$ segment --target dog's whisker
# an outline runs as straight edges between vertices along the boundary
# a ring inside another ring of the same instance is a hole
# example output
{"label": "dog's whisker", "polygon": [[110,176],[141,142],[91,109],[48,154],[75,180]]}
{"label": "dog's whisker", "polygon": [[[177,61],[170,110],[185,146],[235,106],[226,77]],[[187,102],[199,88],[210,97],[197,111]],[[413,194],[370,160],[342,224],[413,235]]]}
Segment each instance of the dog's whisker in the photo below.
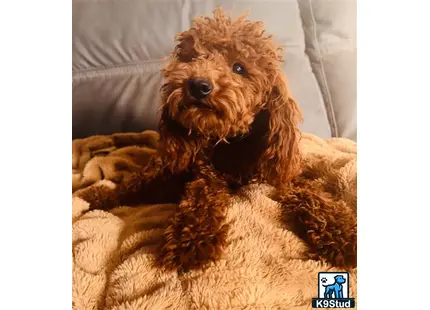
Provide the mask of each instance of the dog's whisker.
{"label": "dog's whisker", "polygon": [[220,139],[215,143],[214,147],[215,146],[217,146],[217,145],[224,140]]}

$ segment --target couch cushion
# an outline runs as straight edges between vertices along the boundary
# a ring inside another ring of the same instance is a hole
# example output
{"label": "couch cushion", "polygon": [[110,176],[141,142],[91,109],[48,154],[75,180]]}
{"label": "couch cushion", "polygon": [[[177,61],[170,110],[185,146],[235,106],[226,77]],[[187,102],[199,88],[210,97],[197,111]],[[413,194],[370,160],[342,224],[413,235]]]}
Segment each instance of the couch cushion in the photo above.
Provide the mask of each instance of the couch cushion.
{"label": "couch cushion", "polygon": [[162,77],[159,71],[163,64],[163,59],[172,51],[174,35],[189,28],[194,17],[209,14],[219,4],[236,16],[249,9],[251,19],[265,21],[267,31],[273,34],[277,42],[285,46],[286,54],[283,69],[287,75],[293,95],[299,103],[303,111],[305,120],[301,129],[324,138],[331,137],[331,132],[326,111],[326,107],[317,81],[305,50],[305,40],[299,8],[297,0],[267,0],[215,1],[191,0],[187,1],[169,0],[102,0],[73,0],[73,137],[77,138],[95,134],[107,134],[115,132],[136,131],[155,128],[158,119],[156,112],[159,101],[158,90],[162,82]]}
{"label": "couch cushion", "polygon": [[330,122],[333,136],[343,137],[356,140],[357,132],[356,107],[356,0],[299,0],[306,41],[306,51],[311,61],[312,67],[319,83],[326,107],[328,118]]}

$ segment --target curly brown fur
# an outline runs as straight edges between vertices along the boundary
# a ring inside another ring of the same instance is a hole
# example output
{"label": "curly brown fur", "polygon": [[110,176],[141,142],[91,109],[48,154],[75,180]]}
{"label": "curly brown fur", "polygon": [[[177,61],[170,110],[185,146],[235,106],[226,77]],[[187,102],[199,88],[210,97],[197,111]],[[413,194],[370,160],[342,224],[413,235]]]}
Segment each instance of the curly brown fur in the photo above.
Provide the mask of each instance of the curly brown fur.
{"label": "curly brown fur", "polygon": [[[356,265],[356,217],[343,203],[332,198],[312,180],[301,177],[301,159],[298,145],[300,134],[297,126],[301,119],[301,111],[289,92],[285,78],[280,68],[281,58],[280,49],[264,31],[263,23],[250,21],[243,16],[236,20],[224,15],[222,9],[216,9],[213,18],[205,17],[196,19],[193,28],[178,35],[177,44],[170,62],[164,69],[165,84],[161,87],[160,156],[161,160],[155,160],[142,171],[123,179],[116,190],[105,192],[109,202],[103,201],[101,189],[89,190],[81,196],[90,203],[92,208],[108,208],[138,200],[177,199],[182,192],[181,200],[166,232],[160,250],[158,263],[169,269],[186,270],[203,266],[209,261],[219,258],[225,245],[228,225],[225,220],[229,200],[235,189],[254,182],[271,184],[277,188],[277,198],[284,210],[284,217],[288,226],[309,244],[312,257],[325,259],[339,266]],[[196,95],[196,81],[203,81]],[[171,190],[171,186],[176,186],[184,191]],[[163,190],[167,196],[162,197]],[[167,184],[170,179],[173,185]]]}
{"label": "curly brown fur", "polygon": [[184,194],[169,227],[166,230],[164,236],[164,243],[158,261],[159,265],[171,269],[176,269],[179,267],[181,271],[186,271],[189,269],[201,267],[209,261],[217,259],[221,256],[222,250],[225,246],[227,233],[229,225],[225,222],[226,208],[227,208],[230,194],[226,181],[219,177],[217,172],[205,161],[197,160],[194,169],[194,180],[186,184]]}
{"label": "curly brown fur", "polygon": [[309,245],[309,256],[314,259],[324,259],[329,261],[336,266],[349,267],[355,267],[357,263],[356,250],[357,252],[357,239],[356,212],[343,201],[337,199],[323,189],[321,184],[316,181],[310,180],[301,177],[297,180],[293,181],[288,189],[277,193],[277,197],[275,199],[283,205],[283,218],[289,229],[293,231]]}

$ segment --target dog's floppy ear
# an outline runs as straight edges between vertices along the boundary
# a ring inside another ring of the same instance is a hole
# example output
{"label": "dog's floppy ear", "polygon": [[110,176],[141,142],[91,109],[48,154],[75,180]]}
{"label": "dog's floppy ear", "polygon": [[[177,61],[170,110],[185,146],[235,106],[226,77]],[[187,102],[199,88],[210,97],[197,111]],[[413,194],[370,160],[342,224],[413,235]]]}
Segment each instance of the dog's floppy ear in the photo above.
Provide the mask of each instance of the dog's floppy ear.
{"label": "dog's floppy ear", "polygon": [[302,115],[297,103],[291,96],[287,86],[286,80],[282,72],[278,71],[274,79],[274,85],[267,99],[266,107],[269,111],[270,116],[269,125],[269,131],[267,135],[268,146],[263,155],[259,161],[260,172],[265,180],[270,184],[276,187],[281,187],[285,185],[300,172],[300,157],[299,146],[300,132],[297,126],[302,119]]}

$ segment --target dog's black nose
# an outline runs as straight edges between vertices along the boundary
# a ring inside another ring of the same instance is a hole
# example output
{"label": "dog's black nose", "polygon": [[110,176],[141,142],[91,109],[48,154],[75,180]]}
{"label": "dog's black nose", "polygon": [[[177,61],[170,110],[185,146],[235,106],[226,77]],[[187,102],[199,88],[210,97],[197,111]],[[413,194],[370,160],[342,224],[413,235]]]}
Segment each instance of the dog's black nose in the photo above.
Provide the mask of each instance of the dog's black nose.
{"label": "dog's black nose", "polygon": [[197,99],[197,100],[202,99],[208,96],[211,92],[213,88],[213,87],[210,81],[206,79],[200,78],[196,78],[188,80],[188,87],[190,95]]}

